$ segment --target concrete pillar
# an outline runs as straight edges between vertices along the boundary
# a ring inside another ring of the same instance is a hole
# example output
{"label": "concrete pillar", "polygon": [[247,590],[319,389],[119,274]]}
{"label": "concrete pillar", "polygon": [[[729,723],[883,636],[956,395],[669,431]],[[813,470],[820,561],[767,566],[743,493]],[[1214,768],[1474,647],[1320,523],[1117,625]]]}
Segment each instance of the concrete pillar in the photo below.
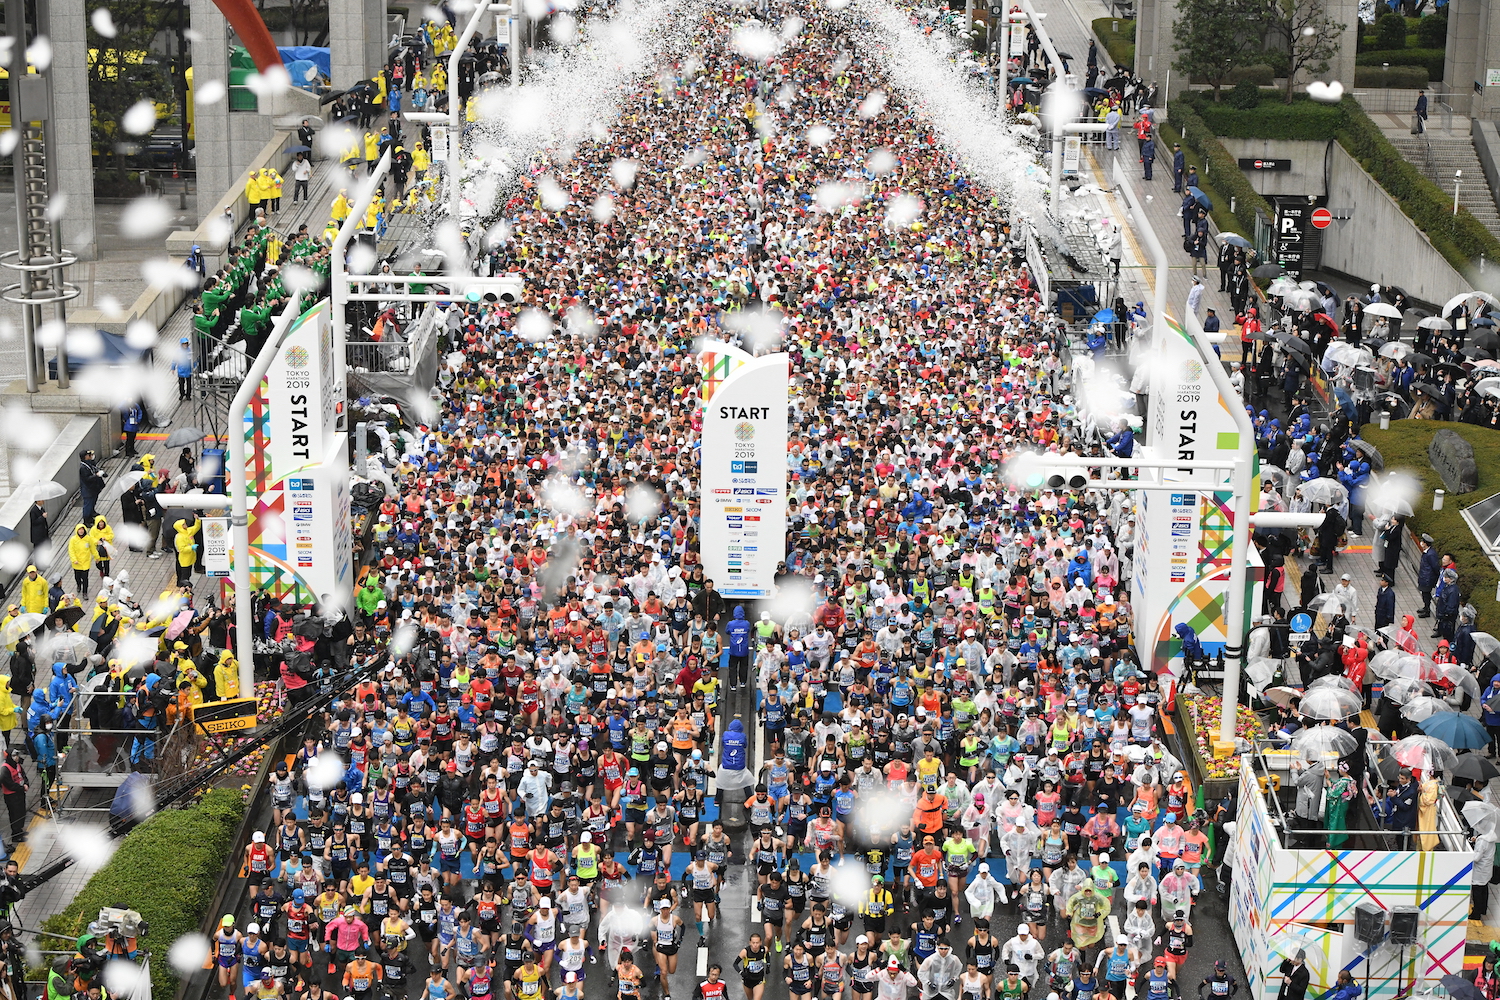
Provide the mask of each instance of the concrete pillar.
{"label": "concrete pillar", "polygon": [[84,0],[49,0],[50,37],[53,44],[53,60],[50,70],[52,92],[51,153],[52,183],[54,190],[67,193],[67,208],[61,221],[63,243],[82,260],[94,260],[97,255],[93,183],[90,99],[86,61],[87,46],[86,29],[88,12]]}
{"label": "concrete pillar", "polygon": [[330,28],[329,37],[332,78],[334,88],[345,88],[359,80],[369,78],[384,66],[387,51],[386,8],[384,0],[330,0],[329,7]]}
{"label": "concrete pillar", "polygon": [[1457,114],[1471,114],[1471,106],[1477,111],[1474,86],[1476,82],[1483,88],[1485,76],[1480,56],[1482,42],[1481,27],[1486,18],[1489,5],[1488,0],[1480,0],[1476,3],[1449,4],[1444,79],[1445,86],[1453,92],[1453,107]]}
{"label": "concrete pillar", "polygon": [[197,37],[190,48],[194,72],[196,180],[199,205],[212,206],[238,175],[231,162],[229,97],[224,96],[215,104],[206,104],[200,99],[207,81],[228,85],[228,24],[212,0],[189,0],[190,24]]}
{"label": "concrete pillar", "polygon": [[1175,0],[1137,0],[1137,31],[1135,64],[1133,71],[1136,77],[1146,85],[1156,84],[1160,89],[1159,105],[1178,96],[1188,87],[1189,81],[1171,67],[1177,56],[1173,45],[1177,16]]}
{"label": "concrete pillar", "polygon": [[[1341,27],[1340,34],[1341,43],[1338,53],[1330,60],[1328,73],[1317,78],[1329,81],[1336,80],[1342,84],[1346,93],[1354,92],[1354,77],[1358,40],[1358,0],[1325,0],[1327,14],[1332,24]],[[1298,80],[1299,87],[1304,87],[1312,80]]]}

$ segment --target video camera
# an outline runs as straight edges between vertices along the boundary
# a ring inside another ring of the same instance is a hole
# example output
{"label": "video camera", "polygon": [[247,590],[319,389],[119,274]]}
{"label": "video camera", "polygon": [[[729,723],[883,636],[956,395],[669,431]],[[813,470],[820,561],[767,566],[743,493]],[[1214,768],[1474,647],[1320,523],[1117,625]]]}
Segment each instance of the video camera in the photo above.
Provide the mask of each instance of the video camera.
{"label": "video camera", "polygon": [[89,925],[89,931],[101,938],[113,934],[126,939],[135,939],[146,936],[149,932],[149,925],[137,910],[114,907],[104,907],[100,909],[98,918]]}

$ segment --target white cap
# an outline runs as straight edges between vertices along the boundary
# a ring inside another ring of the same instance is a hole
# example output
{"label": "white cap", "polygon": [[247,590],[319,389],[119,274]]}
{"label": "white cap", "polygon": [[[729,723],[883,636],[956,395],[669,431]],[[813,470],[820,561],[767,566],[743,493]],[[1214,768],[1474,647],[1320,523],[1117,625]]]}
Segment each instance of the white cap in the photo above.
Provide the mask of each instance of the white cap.
{"label": "white cap", "polygon": [[364,800],[361,793],[355,792],[350,797],[351,804],[362,804]]}
{"label": "white cap", "polygon": [[259,831],[255,831],[252,836],[252,841],[255,843],[265,843],[265,836],[263,832]]}
{"label": "white cap", "polygon": [[1122,934],[1117,936],[1115,940],[1116,945],[1126,944],[1130,943],[1128,937]]}
{"label": "white cap", "polygon": [[1019,923],[1016,930],[1017,935],[1025,936],[1029,934],[1029,924],[1025,923]]}
{"label": "white cap", "polygon": [[247,933],[251,935],[259,934],[260,930],[259,924],[252,922],[247,927]]}
{"label": "white cap", "polygon": [[538,900],[538,909],[547,909],[552,906],[550,897],[543,896]]}
{"label": "white cap", "polygon": [[983,874],[986,874],[990,872],[990,867],[987,862],[983,862],[978,866],[978,871]]}
{"label": "white cap", "polygon": [[760,620],[764,621],[768,621],[771,617],[769,611],[763,611],[760,616]]}
{"label": "white cap", "polygon": [[592,843],[592,835],[590,831],[584,831],[581,837],[581,841],[584,843]]}
{"label": "white cap", "polygon": [[867,935],[859,935],[856,939],[856,944],[868,944],[869,942]]}

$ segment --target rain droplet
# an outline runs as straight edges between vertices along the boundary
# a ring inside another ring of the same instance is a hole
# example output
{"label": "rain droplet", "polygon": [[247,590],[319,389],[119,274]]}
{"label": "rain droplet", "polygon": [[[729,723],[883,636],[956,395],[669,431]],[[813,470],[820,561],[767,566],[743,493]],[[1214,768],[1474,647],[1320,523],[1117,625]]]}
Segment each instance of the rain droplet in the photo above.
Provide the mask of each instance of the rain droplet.
{"label": "rain droplet", "polygon": [[164,200],[154,195],[144,195],[131,201],[122,212],[119,223],[120,235],[127,239],[139,241],[156,239],[163,235],[172,223],[172,210]]}
{"label": "rain droplet", "polygon": [[114,38],[117,33],[110,11],[104,7],[94,9],[90,16],[90,22],[95,32],[105,38]]}
{"label": "rain droplet", "polygon": [[210,944],[206,936],[195,931],[180,936],[169,948],[167,959],[174,970],[185,977],[199,972],[208,956]]}
{"label": "rain droplet", "polygon": [[227,93],[227,89],[224,83],[218,80],[206,80],[200,83],[195,80],[194,93],[194,100],[197,105],[212,106],[223,100]]}
{"label": "rain droplet", "polygon": [[44,72],[49,68],[53,58],[53,50],[49,39],[45,36],[38,36],[26,50],[27,62],[39,72]]}

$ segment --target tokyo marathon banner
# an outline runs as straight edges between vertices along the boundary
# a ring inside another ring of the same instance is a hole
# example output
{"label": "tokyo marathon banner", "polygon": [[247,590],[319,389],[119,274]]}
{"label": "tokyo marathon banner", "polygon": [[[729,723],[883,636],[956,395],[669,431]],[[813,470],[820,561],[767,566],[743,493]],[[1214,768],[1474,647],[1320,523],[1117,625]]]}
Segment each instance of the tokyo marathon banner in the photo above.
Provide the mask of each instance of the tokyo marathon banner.
{"label": "tokyo marathon banner", "polygon": [[701,553],[706,572],[725,598],[772,598],[778,564],[784,560],[786,531],[789,357],[783,353],[756,357],[723,342],[704,342],[700,353],[701,387],[704,412],[700,456],[701,520]]}
{"label": "tokyo marathon banner", "polygon": [[347,601],[353,585],[351,507],[346,435],[337,429],[343,404],[335,363],[329,305],[325,299],[297,317],[280,316],[269,341],[278,353],[245,414],[246,474],[250,488],[251,581],[257,589],[304,603],[329,595]]}
{"label": "tokyo marathon banner", "polygon": [[[1178,659],[1182,643],[1175,630],[1182,623],[1193,628],[1209,657],[1218,654],[1228,637],[1225,616],[1230,566],[1233,510],[1229,471],[1165,469],[1154,474],[1166,482],[1223,481],[1226,489],[1209,493],[1141,491],[1138,495],[1138,518],[1132,601],[1136,616],[1136,642],[1144,661],[1148,656],[1154,669]],[[1148,443],[1155,456],[1193,461],[1232,458],[1238,453],[1239,432],[1229,407],[1240,402],[1223,400],[1189,332],[1168,317],[1159,357],[1153,359]],[[1259,608],[1260,559],[1252,551],[1246,609]],[[1259,493],[1258,481],[1254,482],[1252,497]]]}

